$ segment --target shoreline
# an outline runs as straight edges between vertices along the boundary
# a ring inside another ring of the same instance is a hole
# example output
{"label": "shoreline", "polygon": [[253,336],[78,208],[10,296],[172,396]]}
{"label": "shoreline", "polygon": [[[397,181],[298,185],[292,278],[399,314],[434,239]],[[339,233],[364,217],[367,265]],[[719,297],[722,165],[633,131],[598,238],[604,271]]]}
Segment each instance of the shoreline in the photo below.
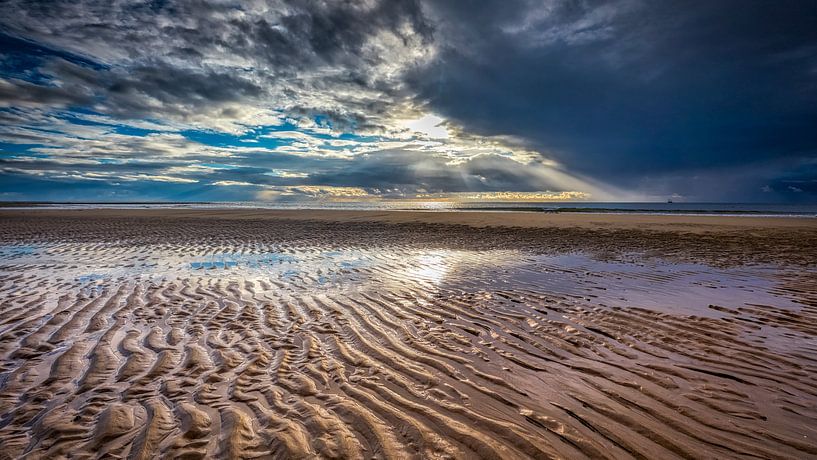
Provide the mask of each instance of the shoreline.
{"label": "shoreline", "polygon": [[306,220],[333,222],[365,222],[447,224],[481,227],[523,227],[527,228],[574,227],[669,228],[705,227],[709,230],[727,229],[731,227],[750,228],[800,228],[817,230],[817,219],[809,219],[804,216],[776,215],[682,214],[667,213],[593,212],[538,212],[491,210],[367,210],[311,209],[215,208],[80,208],[61,209],[47,208],[0,208],[0,218],[10,218],[24,216],[114,218],[129,217],[245,219],[273,219]]}
{"label": "shoreline", "polygon": [[[817,218],[817,208],[813,205],[805,205],[798,208],[794,205],[738,203],[681,203],[662,207],[662,203],[617,203],[597,203],[605,206],[586,205],[564,206],[553,203],[457,203],[412,203],[408,202],[392,203],[379,202],[380,207],[373,204],[344,202],[320,205],[290,203],[272,204],[238,202],[234,203],[214,202],[130,202],[126,203],[86,202],[69,203],[49,202],[0,202],[0,210],[146,210],[157,209],[209,211],[207,210],[295,211],[423,212],[492,212],[515,213],[576,214],[676,215],[681,216],[775,217],[788,218]],[[780,209],[789,206],[794,209]],[[626,205],[640,206],[642,207],[630,207]]]}
{"label": "shoreline", "polygon": [[817,266],[817,220],[755,217],[606,214],[555,214],[537,213],[362,211],[335,210],[169,209],[113,209],[43,210],[0,210],[0,245],[56,239],[62,241],[89,241],[151,245],[166,243],[184,243],[191,240],[228,242],[239,239],[282,245],[378,247],[404,246],[417,248],[466,249],[470,250],[517,249],[541,254],[583,251],[603,258],[625,258],[629,253],[682,261],[697,261],[722,266],[760,263],[777,265]]}

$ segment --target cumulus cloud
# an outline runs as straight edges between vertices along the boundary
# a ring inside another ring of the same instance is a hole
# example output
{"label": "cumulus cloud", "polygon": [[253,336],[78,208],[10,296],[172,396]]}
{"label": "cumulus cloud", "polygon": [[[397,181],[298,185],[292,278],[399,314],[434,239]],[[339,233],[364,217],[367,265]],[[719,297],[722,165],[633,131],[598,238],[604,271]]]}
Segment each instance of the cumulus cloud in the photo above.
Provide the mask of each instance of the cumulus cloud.
{"label": "cumulus cloud", "polygon": [[13,45],[38,50],[38,71],[49,84],[40,86],[20,79],[6,79],[0,86],[0,100],[15,106],[89,104],[102,113],[128,118],[148,117],[177,120],[208,128],[238,130],[243,126],[263,123],[272,111],[283,110],[296,114],[322,113],[337,118],[336,122],[377,126],[388,105],[402,98],[400,75],[406,66],[416,65],[432,55],[431,25],[427,23],[417,1],[345,3],[306,1],[243,2],[236,5],[218,1],[196,1],[140,3],[125,1],[40,2],[22,0],[5,2],[2,8],[15,14],[2,15],[4,30],[18,40]]}

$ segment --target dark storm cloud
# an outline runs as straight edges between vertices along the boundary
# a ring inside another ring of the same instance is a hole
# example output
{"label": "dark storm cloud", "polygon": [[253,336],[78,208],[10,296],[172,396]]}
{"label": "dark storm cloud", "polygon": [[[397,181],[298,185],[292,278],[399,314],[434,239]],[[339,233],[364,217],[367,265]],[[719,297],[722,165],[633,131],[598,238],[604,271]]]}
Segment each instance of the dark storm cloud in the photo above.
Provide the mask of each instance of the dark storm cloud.
{"label": "dark storm cloud", "polygon": [[174,110],[185,113],[203,105],[209,105],[256,98],[262,95],[263,91],[260,86],[247,79],[235,74],[219,72],[212,69],[203,69],[193,70],[176,68],[162,64],[138,66],[129,70],[126,75],[115,75],[101,83],[109,99],[106,104],[108,113],[133,117],[154,115],[157,111],[155,103],[160,103],[164,114]]}
{"label": "dark storm cloud", "polygon": [[0,82],[0,100],[11,106],[17,107],[34,106],[90,106],[107,114],[131,118],[190,114],[198,109],[226,102],[240,101],[259,97],[262,93],[262,88],[241,76],[228,73],[220,73],[211,69],[195,69],[177,68],[161,63],[130,68],[126,72],[113,70],[93,70],[62,59],[51,61],[41,69],[60,80],[60,86],[40,85],[26,81]]}
{"label": "dark storm cloud", "polygon": [[213,53],[220,54],[225,51],[282,68],[311,68],[316,61],[331,62],[355,61],[362,58],[373,58],[364,51],[368,38],[382,31],[391,31],[407,41],[414,32],[428,39],[431,35],[431,27],[422,14],[419,3],[413,0],[368,2],[328,2],[308,0],[288,0],[264,2],[172,1],[157,6],[147,2],[86,0],[56,1],[7,0],[3,2],[4,15],[2,19],[11,33],[46,42],[79,55],[87,54],[89,50],[107,50],[96,54],[105,61],[125,56],[133,59],[169,52],[178,57],[201,59]]}
{"label": "dark storm cloud", "polygon": [[573,169],[614,180],[626,180],[645,175],[751,163],[762,164],[783,158],[815,158],[817,142],[817,3],[806,1],[630,2],[526,2],[444,2],[434,2],[434,13],[443,21],[447,42],[438,61],[413,76],[413,84],[436,109],[478,133],[518,135]]}

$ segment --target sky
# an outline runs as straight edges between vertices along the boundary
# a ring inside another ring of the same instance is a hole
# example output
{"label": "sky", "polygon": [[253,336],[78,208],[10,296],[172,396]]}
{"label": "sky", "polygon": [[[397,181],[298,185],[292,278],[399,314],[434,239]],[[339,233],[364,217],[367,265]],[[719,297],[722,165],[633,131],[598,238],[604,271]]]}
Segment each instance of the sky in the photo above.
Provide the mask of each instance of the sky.
{"label": "sky", "polygon": [[312,200],[644,201],[817,202],[817,2],[810,0],[609,0],[362,0],[358,1],[102,0],[0,0],[0,201],[254,201],[277,202]]}

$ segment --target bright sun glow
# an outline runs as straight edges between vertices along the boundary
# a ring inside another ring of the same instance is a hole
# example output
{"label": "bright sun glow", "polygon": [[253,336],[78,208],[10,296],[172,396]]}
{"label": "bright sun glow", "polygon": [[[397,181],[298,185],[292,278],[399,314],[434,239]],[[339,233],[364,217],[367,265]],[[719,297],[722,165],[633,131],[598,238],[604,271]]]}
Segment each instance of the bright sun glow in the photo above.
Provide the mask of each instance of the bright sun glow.
{"label": "bright sun glow", "polygon": [[448,251],[434,251],[419,256],[414,260],[415,265],[406,272],[406,278],[412,280],[430,283],[436,286],[444,280],[451,267],[450,261],[451,255]]}
{"label": "bright sun glow", "polygon": [[437,139],[449,139],[449,134],[445,124],[445,120],[442,118],[433,114],[427,114],[420,118],[403,122],[402,125],[410,130],[424,134],[430,138]]}

